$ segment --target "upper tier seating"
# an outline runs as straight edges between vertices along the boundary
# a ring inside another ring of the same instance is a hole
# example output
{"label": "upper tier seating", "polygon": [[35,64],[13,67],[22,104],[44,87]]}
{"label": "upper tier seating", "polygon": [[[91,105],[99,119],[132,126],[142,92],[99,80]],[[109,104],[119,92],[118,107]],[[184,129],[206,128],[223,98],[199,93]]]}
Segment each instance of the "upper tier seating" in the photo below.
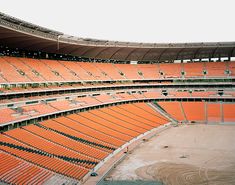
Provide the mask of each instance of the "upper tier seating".
{"label": "upper tier seating", "polygon": [[122,80],[126,78],[120,74],[118,70],[115,66],[114,64],[110,63],[94,63],[95,67],[102,71],[102,73],[106,76],[107,76],[112,80]]}
{"label": "upper tier seating", "polygon": [[124,75],[126,79],[143,79],[143,78],[139,73],[138,68],[137,70],[136,65],[124,64],[115,64],[116,68],[118,68],[118,71],[123,74],[123,77]]}
{"label": "upper tier seating", "polygon": [[162,73],[164,78],[179,78],[181,77],[182,65],[180,64],[160,64],[160,73]]}
{"label": "upper tier seating", "polygon": [[[64,79],[58,74],[53,71],[56,69],[51,69],[48,65],[43,62],[43,61],[35,59],[22,59],[22,60],[25,64],[31,68],[31,72],[32,72],[37,76],[41,76],[42,80],[41,82],[46,81],[56,81],[54,82],[64,81]],[[26,73],[25,73],[26,75],[28,74]]]}
{"label": "upper tier seating", "polygon": [[29,80],[25,75],[21,75],[19,72],[19,69],[18,69],[9,63],[8,62],[6,58],[4,57],[0,57],[0,64],[1,78],[2,76],[1,81],[6,82],[10,82],[14,83],[19,82],[30,82],[30,78]]}
{"label": "upper tier seating", "polygon": [[51,69],[50,70],[54,72],[54,74],[58,75],[59,76],[66,81],[71,81],[76,80],[74,81],[78,80],[78,77],[77,77],[73,74],[70,72],[70,70],[63,65],[64,63],[59,61],[53,60],[39,60],[42,62],[47,66]]}
{"label": "upper tier seating", "polygon": [[225,72],[227,69],[227,62],[212,62],[208,63],[205,63],[207,71],[207,72],[206,76],[209,77],[219,77],[224,76],[222,77],[228,76],[225,73]]}
{"label": "upper tier seating", "polygon": [[104,74],[106,73],[102,73],[102,72],[99,68],[98,69],[94,63],[90,63],[86,62],[87,63],[83,62],[80,62],[79,64],[81,67],[82,68],[95,80],[99,80],[104,81],[106,80],[110,81],[112,79],[108,76]]}
{"label": "upper tier seating", "polygon": [[235,62],[228,62],[228,68],[230,71],[230,76],[235,76]]}
{"label": "upper tier seating", "polygon": [[184,78],[195,78],[202,77],[204,76],[203,71],[205,70],[204,63],[184,63],[183,66],[183,71],[185,72],[184,76],[186,77]]}
{"label": "upper tier seating", "polygon": [[144,64],[140,64],[142,65],[136,65],[136,67],[138,70],[138,71],[142,72],[144,79],[148,79],[152,80],[155,79],[159,79],[160,77],[160,75],[158,65]]}
{"label": "upper tier seating", "polygon": [[61,61],[51,60],[22,58],[8,57],[0,57],[0,83],[39,82],[63,82],[86,81],[101,81],[124,80],[150,80],[162,78],[166,79],[169,78],[179,78],[183,77],[187,78],[218,77],[223,77],[234,76],[234,62],[215,62],[193,63],[183,63],[161,64],[115,64],[95,63],[83,62]]}

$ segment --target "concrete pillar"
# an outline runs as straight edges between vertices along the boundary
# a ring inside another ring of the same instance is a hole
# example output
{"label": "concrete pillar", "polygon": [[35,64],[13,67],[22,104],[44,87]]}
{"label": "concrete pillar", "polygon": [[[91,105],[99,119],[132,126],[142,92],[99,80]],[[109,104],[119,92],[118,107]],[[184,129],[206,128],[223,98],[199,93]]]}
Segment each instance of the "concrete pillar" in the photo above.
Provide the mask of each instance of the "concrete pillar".
{"label": "concrete pillar", "polygon": [[208,102],[203,102],[205,103],[204,107],[205,105],[205,120],[207,124],[208,122],[208,110],[207,112],[208,106]]}
{"label": "concrete pillar", "polygon": [[223,102],[220,102],[220,110],[221,118],[221,122],[224,122],[224,118],[223,109]]}

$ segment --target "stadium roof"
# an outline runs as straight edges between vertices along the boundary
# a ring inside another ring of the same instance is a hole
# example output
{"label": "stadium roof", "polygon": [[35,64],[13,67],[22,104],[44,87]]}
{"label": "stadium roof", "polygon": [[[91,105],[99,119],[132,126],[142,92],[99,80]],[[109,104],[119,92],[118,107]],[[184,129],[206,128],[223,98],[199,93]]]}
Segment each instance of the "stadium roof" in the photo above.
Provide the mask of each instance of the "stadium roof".
{"label": "stadium roof", "polygon": [[9,47],[35,51],[40,51],[50,53],[67,54],[77,56],[93,58],[135,61],[168,61],[188,59],[218,58],[223,57],[235,57],[235,42],[224,42],[190,43],[144,43],[124,42],[104,40],[100,40],[85,38],[80,38],[63,34],[63,33],[32,24],[16,18],[0,13],[0,45],[4,45]]}

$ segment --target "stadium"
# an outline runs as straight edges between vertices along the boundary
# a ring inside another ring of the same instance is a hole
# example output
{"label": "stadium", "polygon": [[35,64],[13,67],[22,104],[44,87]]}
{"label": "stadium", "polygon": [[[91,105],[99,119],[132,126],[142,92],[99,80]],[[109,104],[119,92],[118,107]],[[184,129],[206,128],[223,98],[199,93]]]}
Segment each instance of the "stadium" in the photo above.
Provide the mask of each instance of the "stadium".
{"label": "stadium", "polygon": [[235,101],[234,83],[235,79],[235,42],[171,43],[148,43],[128,42],[83,38],[72,36],[22,20],[0,12],[0,184],[83,184],[87,185],[146,184],[177,184],[235,184],[235,147],[234,143]]}

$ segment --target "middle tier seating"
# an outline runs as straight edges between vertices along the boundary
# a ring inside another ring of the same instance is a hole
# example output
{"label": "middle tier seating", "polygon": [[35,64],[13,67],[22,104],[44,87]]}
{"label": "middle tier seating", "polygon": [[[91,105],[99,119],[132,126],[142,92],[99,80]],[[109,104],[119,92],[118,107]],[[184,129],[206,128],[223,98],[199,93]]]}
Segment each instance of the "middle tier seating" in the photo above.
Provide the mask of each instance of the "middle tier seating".
{"label": "middle tier seating", "polygon": [[[179,91],[169,90],[167,95],[164,95],[160,90],[156,89],[157,90],[153,89],[139,93],[139,91],[131,93],[132,92],[116,92],[112,92],[112,94],[102,94],[93,96],[89,96],[81,97],[74,96],[69,100],[65,99],[69,95],[59,95],[58,100],[55,99],[51,101],[46,102],[43,98],[48,98],[49,101],[54,95],[40,97],[36,96],[39,101],[35,103],[31,104],[34,97],[28,98],[19,98],[13,99],[9,102],[0,101],[0,105],[4,105],[4,103],[8,103],[10,105],[15,102],[16,104],[13,108],[6,108],[7,106],[0,108],[0,114],[5,116],[0,117],[0,125],[6,124],[12,122],[21,121],[42,116],[55,114],[56,113],[70,110],[74,110],[82,108],[104,104],[114,103],[124,101],[139,100],[160,99],[178,99],[187,98],[198,99],[202,98],[231,99],[235,96],[234,92],[230,90],[223,92],[223,95],[219,95],[217,91],[211,91],[207,89],[203,91]],[[40,98],[43,100],[41,102]]]}

